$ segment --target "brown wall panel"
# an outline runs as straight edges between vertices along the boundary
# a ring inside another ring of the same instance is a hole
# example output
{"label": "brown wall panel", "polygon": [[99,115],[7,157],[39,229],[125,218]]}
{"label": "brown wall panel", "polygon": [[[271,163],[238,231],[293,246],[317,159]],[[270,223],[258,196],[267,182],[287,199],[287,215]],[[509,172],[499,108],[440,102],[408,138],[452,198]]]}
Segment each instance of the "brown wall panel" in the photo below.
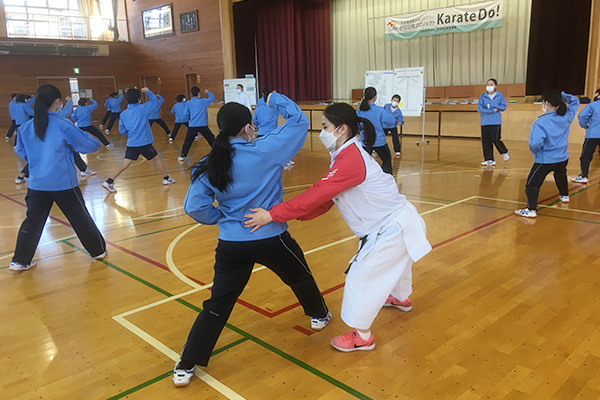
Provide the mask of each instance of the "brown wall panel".
{"label": "brown wall panel", "polygon": [[[0,55],[0,128],[7,129],[10,124],[8,109],[8,104],[10,100],[10,94],[14,92],[25,93],[35,93],[37,86],[37,77],[41,76],[48,77],[64,77],[68,88],[68,77],[79,77],[72,72],[74,67],[80,68],[80,76],[92,77],[97,76],[115,76],[117,88],[122,88],[139,83],[139,78],[134,78],[133,71],[133,46],[129,43],[118,42],[109,44],[110,48],[110,55],[103,57],[49,56],[34,56]],[[102,105],[108,93],[93,93],[101,105],[99,108],[103,109]],[[64,90],[63,97],[68,95],[68,90]]]}
{"label": "brown wall panel", "polygon": [[[224,72],[219,4],[219,0],[180,0],[172,2],[174,23],[175,35],[153,39],[144,39],[142,30],[141,11],[164,3],[146,0],[126,0],[130,39],[135,49],[135,65],[134,72],[137,77],[137,83],[142,76],[157,76],[160,80],[159,92],[165,99],[161,112],[162,117],[171,125],[173,121],[173,117],[170,111],[175,102],[175,97],[179,94],[185,94],[188,99],[190,95],[186,89],[186,74],[198,74],[202,83],[198,84],[202,92],[207,89],[214,93],[218,101],[223,101],[223,86]],[[199,23],[199,31],[190,33],[181,33],[179,14],[190,10],[198,9]]]}

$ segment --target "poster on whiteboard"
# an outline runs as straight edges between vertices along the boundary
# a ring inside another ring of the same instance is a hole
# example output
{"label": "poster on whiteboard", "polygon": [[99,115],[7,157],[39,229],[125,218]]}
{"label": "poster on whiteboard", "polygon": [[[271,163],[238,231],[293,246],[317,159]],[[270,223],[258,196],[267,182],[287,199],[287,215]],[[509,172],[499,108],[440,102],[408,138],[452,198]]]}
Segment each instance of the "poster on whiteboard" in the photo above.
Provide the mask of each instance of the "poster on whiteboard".
{"label": "poster on whiteboard", "polygon": [[255,107],[257,102],[256,79],[254,78],[239,78],[235,79],[226,79],[223,81],[224,87],[224,102],[227,103],[232,102],[236,100],[238,94],[236,90],[237,85],[240,84],[244,86],[244,92],[250,97],[251,105]]}
{"label": "poster on whiteboard", "polygon": [[382,107],[387,103],[391,102],[391,98],[394,94],[392,86],[394,79],[394,71],[390,70],[384,70],[380,71],[367,71],[365,74],[365,88],[370,87],[374,87],[377,91],[377,99],[374,104]]}
{"label": "poster on whiteboard", "polygon": [[393,83],[394,92],[400,94],[402,99],[400,108],[404,116],[420,116],[423,108],[424,94],[424,67],[415,67],[413,68],[403,68],[395,69],[393,73],[394,78]]}
{"label": "poster on whiteboard", "polygon": [[365,76],[365,88],[371,86],[377,90],[377,99],[375,104],[382,106],[391,102],[391,97],[395,94],[401,95],[401,103],[400,108],[404,116],[420,116],[423,107],[424,71],[424,67],[414,67],[412,68],[399,68],[392,70],[366,71]]}

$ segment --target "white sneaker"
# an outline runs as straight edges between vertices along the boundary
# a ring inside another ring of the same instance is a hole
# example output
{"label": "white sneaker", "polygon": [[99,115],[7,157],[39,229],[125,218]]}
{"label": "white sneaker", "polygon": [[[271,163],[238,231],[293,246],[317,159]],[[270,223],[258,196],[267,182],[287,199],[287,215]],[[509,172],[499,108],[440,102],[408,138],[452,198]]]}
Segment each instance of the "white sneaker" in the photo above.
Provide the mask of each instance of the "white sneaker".
{"label": "white sneaker", "polygon": [[83,177],[87,177],[98,174],[98,173],[89,169],[86,169],[86,171],[81,171],[80,174]]}
{"label": "white sneaker", "polygon": [[11,262],[9,268],[10,271],[21,272],[21,271],[25,271],[35,266],[37,264],[34,262],[28,265],[23,265],[19,263],[15,262]]}
{"label": "white sneaker", "polygon": [[194,375],[194,368],[190,369],[178,369],[179,362],[174,366],[173,377],[173,381],[175,386],[180,387],[184,387],[189,384],[191,379]]}
{"label": "white sneaker", "polygon": [[104,127],[103,124],[100,124],[99,127],[101,129],[105,128]]}
{"label": "white sneaker", "polygon": [[483,162],[481,162],[482,167],[483,166],[495,166],[496,164],[496,162],[492,160],[487,160]]}
{"label": "white sneaker", "polygon": [[571,181],[577,183],[587,184],[589,182],[589,178],[588,177],[584,177],[581,175],[579,175],[576,177],[571,178]]}
{"label": "white sneaker", "polygon": [[396,158],[400,158],[401,156],[401,152],[396,152],[395,155]]}
{"label": "white sneaker", "polygon": [[377,153],[374,151],[373,150],[371,154],[372,158],[376,158],[377,157]]}
{"label": "white sneaker", "polygon": [[19,175],[16,179],[15,177],[15,182],[16,184],[20,184],[25,183],[27,178],[23,177],[19,177]]}
{"label": "white sneaker", "polygon": [[196,141],[199,141],[201,138],[198,134],[195,138]]}
{"label": "white sneaker", "polygon": [[527,208],[523,208],[525,209],[519,209],[514,211],[514,213],[523,217],[529,218],[533,218],[537,217],[537,211],[535,210],[530,210]]}
{"label": "white sneaker", "polygon": [[311,329],[315,331],[319,331],[325,328],[331,320],[332,319],[332,315],[330,311],[328,309],[327,316],[323,318],[319,318],[313,317],[311,319]]}
{"label": "white sneaker", "polygon": [[93,257],[94,259],[99,260],[105,258],[107,254],[107,251],[106,251],[101,254],[97,256]]}
{"label": "white sneaker", "polygon": [[168,178],[164,179],[163,180],[163,185],[170,185],[176,182],[176,181],[169,176]]}
{"label": "white sneaker", "polygon": [[114,145],[110,143],[104,147],[106,147],[106,149],[108,149],[114,148]]}
{"label": "white sneaker", "polygon": [[8,142],[10,138],[7,136],[5,137],[5,141],[7,141]]}
{"label": "white sneaker", "polygon": [[110,131],[107,129],[105,129],[105,133],[108,134],[110,134]]}
{"label": "white sneaker", "polygon": [[171,145],[174,141],[174,139],[173,138],[169,138],[169,142]]}
{"label": "white sneaker", "polygon": [[103,187],[108,191],[112,193],[114,193],[118,191],[115,189],[114,184],[109,183],[106,181],[105,180],[102,184],[102,188]]}
{"label": "white sneaker", "polygon": [[570,199],[568,195],[566,196],[562,196],[561,194],[560,198],[559,196],[560,202],[565,203],[569,203],[570,201]]}
{"label": "white sneaker", "polygon": [[181,155],[176,159],[179,161],[185,161],[185,157]]}
{"label": "white sneaker", "polygon": [[508,152],[504,154],[503,155],[503,159],[505,162],[509,160],[510,158],[510,156]]}
{"label": "white sneaker", "polygon": [[288,166],[294,166],[296,163],[292,160],[291,160],[285,165]]}

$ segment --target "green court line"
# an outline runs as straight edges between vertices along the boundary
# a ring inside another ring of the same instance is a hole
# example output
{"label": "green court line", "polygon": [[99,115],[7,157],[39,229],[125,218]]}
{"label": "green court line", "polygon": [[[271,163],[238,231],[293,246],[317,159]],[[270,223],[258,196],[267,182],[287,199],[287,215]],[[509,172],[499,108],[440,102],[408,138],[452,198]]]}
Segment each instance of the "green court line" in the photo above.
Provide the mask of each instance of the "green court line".
{"label": "green court line", "polygon": [[[100,259],[99,262],[103,263],[108,266],[141,283],[168,297],[172,297],[174,295],[167,291],[139,277],[111,263],[103,259]],[[80,248],[77,246],[72,244],[65,239],[61,241],[63,243],[77,250],[74,251],[78,251],[88,254],[85,250]]]}
{"label": "green court line", "polygon": [[126,238],[120,239],[113,241],[116,243],[124,241],[143,237],[172,230],[179,229],[185,227],[198,224],[196,222],[192,222],[186,224],[160,230],[142,234]]}
{"label": "green court line", "polygon": [[[134,393],[164,379],[169,377],[173,375],[173,370],[169,370],[169,371],[149,380],[129,389],[107,399],[108,400],[117,400]],[[212,356],[216,355],[248,340],[249,339],[245,338],[240,339],[222,347],[212,352]]]}
{"label": "green court line", "polygon": [[108,400],[117,400],[127,396],[142,389],[147,387],[168,377],[173,375],[173,371],[171,370],[164,373],[154,378],[140,384],[134,387],[120,393],[107,399]]}
{"label": "green court line", "polygon": [[[228,323],[227,322],[226,327],[244,337],[267,349],[298,366],[356,397],[362,400],[371,400],[371,398],[363,394],[328,375],[320,371],[306,363],[250,334]],[[174,296],[165,290],[105,260],[97,260],[114,269],[168,297]],[[200,308],[178,297],[175,301],[197,312],[203,311]],[[64,243],[82,252],[88,253],[82,249],[64,240]]]}

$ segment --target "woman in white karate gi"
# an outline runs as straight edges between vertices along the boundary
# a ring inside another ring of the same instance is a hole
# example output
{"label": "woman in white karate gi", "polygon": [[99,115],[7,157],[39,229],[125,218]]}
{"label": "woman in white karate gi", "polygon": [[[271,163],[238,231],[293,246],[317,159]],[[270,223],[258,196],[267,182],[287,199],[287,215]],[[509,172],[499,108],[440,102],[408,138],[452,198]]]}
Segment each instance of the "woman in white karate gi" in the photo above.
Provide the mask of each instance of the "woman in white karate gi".
{"label": "woman in white karate gi", "polygon": [[326,107],[322,120],[323,128],[319,137],[331,155],[331,168],[324,178],[314,184],[305,192],[288,201],[277,204],[268,211],[260,208],[252,210],[255,214],[247,214],[246,226],[253,227],[253,231],[273,221],[282,222],[293,219],[308,220],[323,214],[336,204],[345,221],[360,240],[359,250],[352,260],[346,279],[341,312],[341,319],[354,330],[331,339],[332,346],[341,351],[372,350],[375,346],[374,337],[369,329],[382,306],[395,307],[403,311],[409,311],[413,308],[409,297],[412,291],[412,264],[430,251],[431,247],[426,238],[426,226],[414,206],[399,191],[395,180],[391,175],[384,173],[380,167],[363,148],[357,136],[360,124],[366,145],[372,145],[375,139],[375,130],[368,120],[358,117],[354,109],[348,104],[340,103]]}

